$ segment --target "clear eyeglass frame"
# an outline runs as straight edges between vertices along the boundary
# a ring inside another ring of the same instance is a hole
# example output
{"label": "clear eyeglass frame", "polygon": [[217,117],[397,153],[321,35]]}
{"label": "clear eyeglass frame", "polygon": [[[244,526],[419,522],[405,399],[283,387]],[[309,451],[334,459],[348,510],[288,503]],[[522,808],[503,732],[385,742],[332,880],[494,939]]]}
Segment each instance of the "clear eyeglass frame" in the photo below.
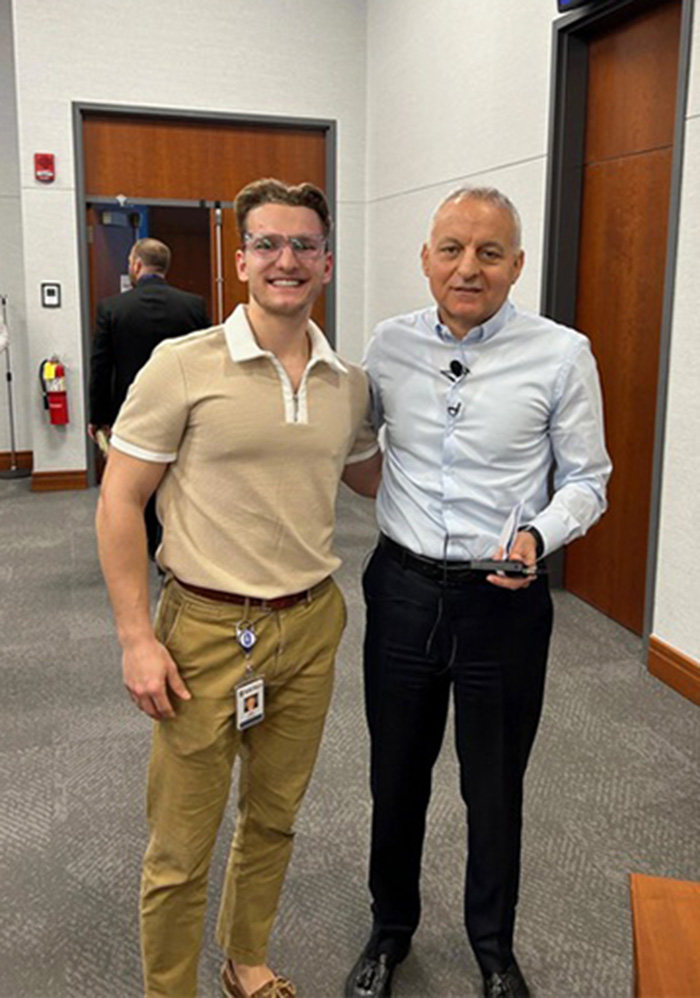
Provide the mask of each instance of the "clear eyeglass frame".
{"label": "clear eyeglass frame", "polygon": [[316,234],[287,236],[279,233],[244,233],[244,246],[258,257],[265,260],[273,260],[280,256],[286,246],[290,248],[293,254],[300,260],[315,260],[320,258],[327,249],[327,240],[325,236]]}

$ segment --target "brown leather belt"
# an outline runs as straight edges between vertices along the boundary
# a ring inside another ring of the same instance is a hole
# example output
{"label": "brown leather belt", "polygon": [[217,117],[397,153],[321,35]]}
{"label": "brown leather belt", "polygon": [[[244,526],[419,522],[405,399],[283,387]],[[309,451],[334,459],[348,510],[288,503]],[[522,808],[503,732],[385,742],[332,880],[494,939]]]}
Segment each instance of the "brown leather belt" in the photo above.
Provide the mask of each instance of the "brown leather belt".
{"label": "brown leather belt", "polygon": [[206,599],[238,605],[248,604],[248,606],[274,610],[281,610],[290,608],[302,602],[309,602],[325,588],[332,581],[328,577],[310,589],[280,597],[269,599],[264,599],[210,589],[185,582],[175,577],[177,584],[186,590]]}

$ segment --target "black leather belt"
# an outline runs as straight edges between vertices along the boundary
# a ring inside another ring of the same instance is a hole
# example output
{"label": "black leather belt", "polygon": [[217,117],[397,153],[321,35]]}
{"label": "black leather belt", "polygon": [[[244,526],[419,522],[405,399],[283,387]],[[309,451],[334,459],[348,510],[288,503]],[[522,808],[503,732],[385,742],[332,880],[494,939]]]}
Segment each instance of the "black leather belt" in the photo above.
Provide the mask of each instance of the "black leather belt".
{"label": "black leather belt", "polygon": [[433,581],[440,582],[444,581],[451,585],[466,585],[484,581],[487,573],[475,571],[469,567],[471,562],[455,561],[445,561],[417,555],[400,545],[384,534],[380,534],[378,544],[392,559],[397,561],[405,568],[410,569]]}

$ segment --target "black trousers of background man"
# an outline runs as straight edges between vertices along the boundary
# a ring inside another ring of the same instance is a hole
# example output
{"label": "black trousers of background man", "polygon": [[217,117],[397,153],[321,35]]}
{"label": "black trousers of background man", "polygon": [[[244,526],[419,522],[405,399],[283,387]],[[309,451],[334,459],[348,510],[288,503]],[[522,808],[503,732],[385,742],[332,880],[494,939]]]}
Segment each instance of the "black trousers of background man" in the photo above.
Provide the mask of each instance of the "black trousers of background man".
{"label": "black trousers of background man", "polygon": [[363,582],[367,611],[365,646],[365,696],[371,740],[371,783],[373,806],[370,881],[374,922],[368,956],[384,952],[403,959],[420,919],[419,877],[432,770],[443,740],[451,688],[454,696],[457,753],[459,757],[461,794],[468,809],[468,851],[465,897],[465,926],[476,957],[483,972],[504,971],[512,957],[513,934],[519,882],[523,778],[541,714],[547,655],[552,623],[552,603],[544,577],[520,591],[503,590],[479,579],[447,584],[427,578],[396,560],[380,542],[365,572]]}

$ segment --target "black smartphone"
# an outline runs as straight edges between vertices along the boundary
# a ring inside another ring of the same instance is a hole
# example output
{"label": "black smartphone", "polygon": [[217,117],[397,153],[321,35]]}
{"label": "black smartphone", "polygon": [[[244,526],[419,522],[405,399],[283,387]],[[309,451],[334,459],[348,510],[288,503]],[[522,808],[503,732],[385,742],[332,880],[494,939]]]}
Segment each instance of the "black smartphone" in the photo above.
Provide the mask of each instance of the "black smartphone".
{"label": "black smartphone", "polygon": [[517,560],[509,560],[482,559],[470,561],[470,569],[474,571],[482,571],[486,573],[494,573],[499,572],[506,575],[517,576],[529,576],[538,574],[538,570],[536,566],[529,566],[522,562]]}

